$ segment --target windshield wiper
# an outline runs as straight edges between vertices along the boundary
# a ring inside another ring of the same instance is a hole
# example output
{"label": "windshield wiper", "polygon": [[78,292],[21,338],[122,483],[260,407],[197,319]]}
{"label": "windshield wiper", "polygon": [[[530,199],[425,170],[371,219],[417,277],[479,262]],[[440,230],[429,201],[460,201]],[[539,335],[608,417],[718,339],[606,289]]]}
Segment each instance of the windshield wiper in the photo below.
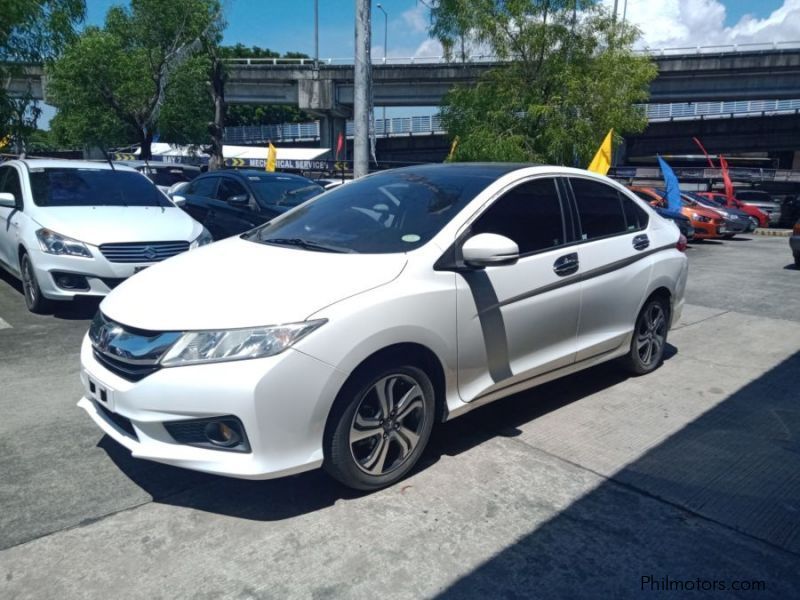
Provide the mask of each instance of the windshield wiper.
{"label": "windshield wiper", "polygon": [[349,249],[321,244],[298,238],[270,238],[260,240],[264,243],[279,245],[295,246],[310,250],[340,253],[353,252],[353,250]]}

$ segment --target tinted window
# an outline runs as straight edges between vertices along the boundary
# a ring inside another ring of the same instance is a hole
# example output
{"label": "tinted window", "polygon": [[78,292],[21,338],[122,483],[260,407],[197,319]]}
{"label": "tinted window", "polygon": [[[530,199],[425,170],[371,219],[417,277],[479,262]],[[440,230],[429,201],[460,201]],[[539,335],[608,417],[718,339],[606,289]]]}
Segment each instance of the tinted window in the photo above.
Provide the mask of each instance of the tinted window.
{"label": "tinted window", "polygon": [[176,183],[190,181],[194,178],[194,172],[176,168],[152,168],[148,171],[144,171],[147,175],[154,183],[165,187],[169,187]]}
{"label": "tinted window", "polygon": [[479,169],[444,169],[422,167],[396,170],[376,174],[338,187],[304,204],[285,217],[266,224],[242,237],[262,243],[286,244],[289,239],[297,246],[299,240],[336,250],[364,253],[388,253],[405,252],[420,247],[432,238],[479,193],[496,179],[496,175],[482,175]]}
{"label": "tinted window", "polygon": [[517,243],[520,253],[524,254],[558,246],[564,244],[564,228],[561,207],[554,179],[538,179],[533,181],[519,185],[499,198],[471,227],[472,234],[494,233],[506,236]]}
{"label": "tinted window", "polygon": [[159,190],[144,176],[137,172],[107,169],[73,168],[30,168],[30,180],[34,202],[39,206],[165,206],[172,206]]}
{"label": "tinted window", "polygon": [[582,231],[582,239],[593,239],[626,232],[627,227],[620,196],[617,190],[605,184],[585,179],[571,178],[570,180],[577,204]]}
{"label": "tinted window", "polygon": [[19,175],[16,169],[10,166],[0,169],[0,191],[13,194],[17,203],[18,207],[22,206],[23,199],[22,198],[21,185]]}
{"label": "tinted window", "polygon": [[324,189],[319,185],[302,177],[284,176],[263,176],[251,175],[247,177],[259,203],[264,206],[279,207],[294,207],[322,193]]}
{"label": "tinted window", "polygon": [[623,206],[623,210],[625,217],[627,231],[632,231],[644,229],[647,225],[648,221],[648,214],[640,207],[636,205],[633,201],[621,194],[619,195]]}
{"label": "tinted window", "polygon": [[197,178],[191,183],[190,183],[185,193],[195,195],[211,198],[214,197],[218,180],[218,177],[206,177],[204,178]]}
{"label": "tinted window", "polygon": [[229,178],[221,178],[220,184],[216,196],[219,200],[227,201],[234,196],[249,196],[248,192],[241,183]]}

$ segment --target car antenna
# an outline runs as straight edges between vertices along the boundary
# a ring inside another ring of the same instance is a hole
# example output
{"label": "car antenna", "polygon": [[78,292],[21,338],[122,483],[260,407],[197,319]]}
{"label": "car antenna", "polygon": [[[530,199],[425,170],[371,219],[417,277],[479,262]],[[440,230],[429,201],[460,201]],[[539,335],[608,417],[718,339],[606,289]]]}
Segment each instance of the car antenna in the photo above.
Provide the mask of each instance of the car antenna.
{"label": "car antenna", "polygon": [[100,147],[104,155],[112,170],[116,170],[110,156],[107,151],[104,147]]}

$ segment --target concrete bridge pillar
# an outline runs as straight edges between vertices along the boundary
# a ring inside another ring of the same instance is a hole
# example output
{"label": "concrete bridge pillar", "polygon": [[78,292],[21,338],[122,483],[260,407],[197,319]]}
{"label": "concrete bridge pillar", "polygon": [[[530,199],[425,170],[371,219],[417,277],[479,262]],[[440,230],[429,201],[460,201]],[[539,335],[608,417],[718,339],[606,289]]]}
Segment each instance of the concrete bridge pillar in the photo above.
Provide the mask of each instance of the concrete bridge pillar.
{"label": "concrete bridge pillar", "polygon": [[[331,149],[330,158],[335,159],[335,151],[339,133],[345,133],[345,119],[352,114],[352,108],[339,104],[337,100],[335,81],[331,79],[319,79],[319,71],[315,71],[311,79],[298,79],[298,104],[299,108],[318,117],[320,121],[320,146]],[[344,160],[343,152],[340,158]]]}

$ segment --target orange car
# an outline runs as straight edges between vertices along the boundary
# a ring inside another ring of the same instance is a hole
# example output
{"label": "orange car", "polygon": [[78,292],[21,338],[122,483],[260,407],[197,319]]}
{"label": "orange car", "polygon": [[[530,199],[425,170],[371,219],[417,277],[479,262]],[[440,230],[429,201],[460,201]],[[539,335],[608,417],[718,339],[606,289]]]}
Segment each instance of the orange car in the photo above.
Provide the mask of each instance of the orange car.
{"label": "orange car", "polygon": [[[711,239],[720,238],[728,233],[724,218],[717,212],[700,204],[682,197],[682,206],[681,213],[689,219],[695,230],[695,239]],[[629,186],[630,190],[653,206],[665,209],[667,205],[667,201],[655,188],[635,186]]]}

